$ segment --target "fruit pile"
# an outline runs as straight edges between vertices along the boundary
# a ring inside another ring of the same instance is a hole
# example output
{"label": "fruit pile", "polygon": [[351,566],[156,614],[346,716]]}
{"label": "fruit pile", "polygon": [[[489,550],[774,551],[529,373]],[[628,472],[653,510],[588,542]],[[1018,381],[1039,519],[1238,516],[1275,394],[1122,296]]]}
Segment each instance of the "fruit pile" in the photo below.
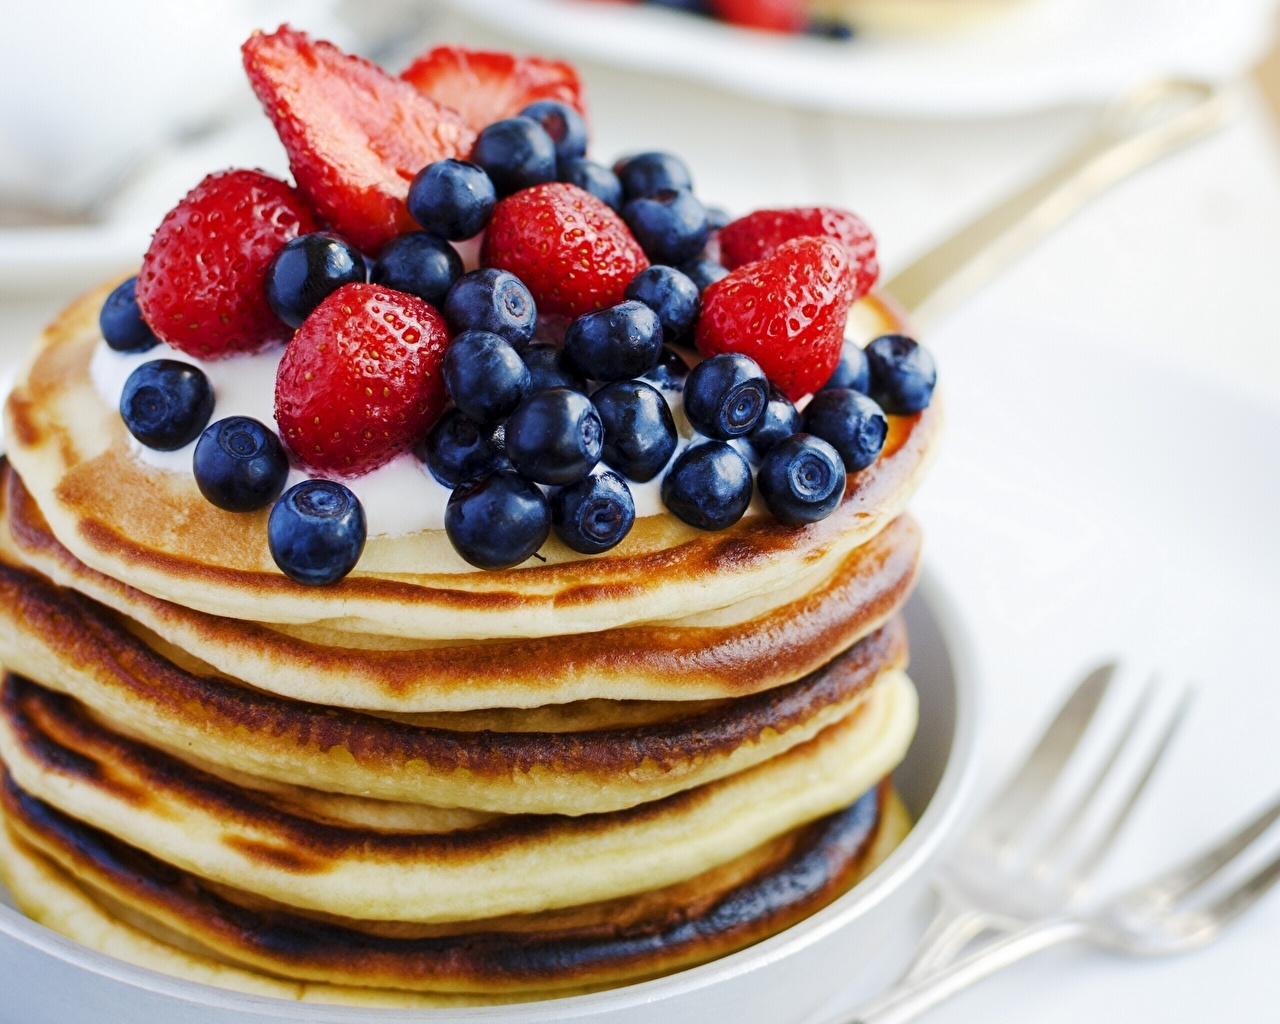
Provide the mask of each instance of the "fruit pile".
{"label": "fruit pile", "polygon": [[[552,531],[574,551],[595,555],[619,544],[636,519],[632,486],[659,479],[665,508],[695,528],[721,530],[742,518],[756,490],[776,519],[798,526],[828,516],[844,495],[848,476],[874,463],[889,433],[887,416],[915,414],[928,406],[936,374],[929,354],[909,338],[890,334],[863,349],[842,339],[849,305],[870,290],[878,274],[873,237],[856,215],[826,208],[759,211],[732,222],[697,200],[687,167],[668,153],[641,153],[608,167],[587,159],[588,130],[578,75],[564,63],[446,47],[431,50],[398,77],[287,27],[244,43],[245,68],[289,155],[295,187],[254,170],[210,174],[164,218],[136,277],[117,287],[103,306],[100,323],[107,345],[120,352],[144,352],[161,341],[199,360],[231,359],[280,343],[273,425],[238,415],[213,421],[216,396],[200,366],[169,358],[145,362],[130,375],[119,400],[124,423],[142,446],[173,451],[192,444],[195,481],[209,502],[235,513],[270,508],[269,547],[282,572],[305,584],[335,583],[357,564],[368,532],[361,502],[343,482],[412,451],[451,493],[444,515],[446,533],[463,559],[486,570],[518,565],[536,553]],[[284,493],[291,464],[309,477]],[[460,249],[475,255],[481,265],[468,272]]]}

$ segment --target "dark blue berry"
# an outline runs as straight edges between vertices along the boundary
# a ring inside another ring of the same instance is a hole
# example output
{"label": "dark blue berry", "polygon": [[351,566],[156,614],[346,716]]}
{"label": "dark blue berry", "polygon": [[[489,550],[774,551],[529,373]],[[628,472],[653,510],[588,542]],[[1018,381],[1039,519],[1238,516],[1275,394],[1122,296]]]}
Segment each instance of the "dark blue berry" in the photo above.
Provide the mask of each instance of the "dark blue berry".
{"label": "dark blue berry", "polygon": [[557,485],[573,483],[585,477],[598,462],[602,454],[604,433],[600,418],[590,400],[582,393],[563,388],[552,388],[533,394],[522,403],[505,423],[505,443],[507,456],[522,475],[539,483]]}
{"label": "dark blue berry", "polygon": [[666,466],[677,445],[678,436],[673,416],[665,399],[653,386],[638,380],[623,380],[608,384],[594,392],[591,399],[599,414],[604,430],[603,462],[633,481],[642,482],[652,479]]}
{"label": "dark blue berry", "polygon": [[193,471],[197,485],[206,499],[219,508],[234,512],[246,512],[264,508],[279,496],[287,479],[289,468],[288,457],[275,431],[256,420],[245,416],[233,416],[211,423],[198,438],[193,458]]}
{"label": "dark blue berry", "polygon": [[608,381],[638,377],[651,370],[658,363],[663,343],[662,327],[656,313],[641,302],[630,300],[584,315],[572,322],[565,335],[564,347],[567,358],[581,374],[591,380]]}
{"label": "dark blue berry", "polygon": [[515,349],[501,337],[485,331],[467,331],[455,337],[448,346],[443,361],[442,372],[447,391],[456,406],[477,422],[490,423],[508,416],[530,391],[531,379],[528,369]]}
{"label": "dark blue berry", "polygon": [[728,269],[713,260],[705,259],[695,259],[681,265],[679,269],[694,282],[700,293],[710,285],[720,280],[729,274]]}
{"label": "dark blue berry", "polygon": [[129,375],[122,392],[119,407],[120,414],[130,432],[143,445],[156,450],[177,450],[194,441],[209,422],[214,406],[214,395],[207,377],[200,369],[187,363],[166,359],[159,359],[142,364]]}
{"label": "dark blue berry", "polygon": [[288,326],[297,328],[326,297],[346,283],[365,283],[367,274],[366,264],[361,253],[338,235],[326,232],[316,232],[291,239],[275,253],[267,267],[265,278],[265,291],[268,302],[275,314]]}
{"label": "dark blue berry", "polygon": [[840,455],[829,443],[812,435],[797,433],[774,444],[765,456],[756,478],[757,487],[767,507],[779,521],[789,525],[812,523],[827,517],[836,508],[844,494],[847,475]]}
{"label": "dark blue berry", "polygon": [[110,348],[118,352],[137,353],[146,351],[158,344],[158,340],[143,318],[135,295],[137,276],[123,282],[112,291],[104,302],[99,315],[99,324],[102,335]]}
{"label": "dark blue berry", "polygon": [[749,464],[738,452],[724,441],[713,440],[692,446],[682,451],[662,481],[662,499],[667,508],[687,524],[706,531],[723,529],[737,522],[745,512],[751,500],[753,485]]}
{"label": "dark blue berry", "polygon": [[894,415],[910,415],[921,411],[929,406],[936,381],[936,365],[930,352],[912,339],[902,335],[891,334],[876,338],[866,347],[866,355],[869,363],[871,383],[869,393],[887,413]]}
{"label": "dark blue berry", "polygon": [[713,231],[720,230],[733,220],[730,214],[722,208],[718,207],[707,207],[707,212],[708,224]]}
{"label": "dark blue berry", "polygon": [[672,348],[664,346],[657,365],[642,378],[662,391],[677,392],[682,391],[690,368],[681,355]]}
{"label": "dark blue berry", "polygon": [[785,438],[801,430],[801,416],[789,399],[770,382],[768,389],[768,403],[763,416],[746,437],[757,457],[763,457],[773,445]]}
{"label": "dark blue berry", "polygon": [[726,440],[748,434],[764,416],[768,402],[768,382],[763,372],[753,359],[737,353],[722,353],[704,360],[692,369],[686,379],[683,400],[686,416],[695,430],[710,437]]}
{"label": "dark blue berry", "polygon": [[552,138],[537,121],[525,116],[496,121],[482,130],[475,141],[470,160],[485,170],[492,182],[498,197],[504,197],[522,189],[556,180],[556,150]]}
{"label": "dark blue berry", "polygon": [[665,264],[677,264],[690,260],[702,251],[710,232],[705,209],[697,198],[690,191],[683,189],[663,189],[648,195],[629,200],[623,208],[623,217],[642,248],[652,261]]}
{"label": "dark blue berry", "polygon": [[456,282],[444,301],[443,312],[453,335],[469,330],[481,330],[496,334],[508,341],[518,351],[522,350],[533,336],[537,323],[537,310],[532,295],[522,282],[510,272],[491,268],[484,268],[465,274]]}
{"label": "dark blue berry", "polygon": [[545,99],[534,102],[521,110],[519,116],[529,118],[540,124],[552,140],[558,162],[562,162],[583,157],[586,151],[588,140],[587,126],[580,113],[572,106],[561,101]]}
{"label": "dark blue berry", "polygon": [[661,7],[693,15],[710,17],[712,13],[709,0],[644,0],[648,5]]}
{"label": "dark blue berry", "polygon": [[622,186],[613,171],[603,165],[582,158],[561,161],[558,165],[558,181],[572,184],[595,196],[620,214],[623,206]]}
{"label": "dark blue berry", "polygon": [[692,180],[685,164],[675,156],[660,152],[647,152],[619,160],[612,168],[622,184],[624,196],[627,200],[650,195],[663,190],[692,189]]}
{"label": "dark blue berry", "polygon": [[446,533],[458,554],[471,564],[484,569],[506,569],[524,562],[542,546],[550,532],[551,518],[547,500],[539,488],[514,471],[501,470],[492,474],[459,484],[449,498],[445,512]]}
{"label": "dark blue berry", "polygon": [[656,313],[662,326],[665,341],[674,341],[690,330],[696,321],[701,308],[699,289],[684,273],[669,266],[653,265],[640,272],[627,284],[624,297],[642,302]]}
{"label": "dark blue berry", "polygon": [[587,554],[597,554],[616,546],[630,531],[635,519],[634,501],[626,482],[614,472],[604,471],[555,492],[550,501],[552,522],[557,535],[570,549]]}
{"label": "dark blue berry", "polygon": [[450,409],[444,413],[428,433],[419,450],[420,455],[433,477],[443,485],[453,487],[462,481],[487,475],[501,468],[508,468],[508,463],[495,438],[494,427],[480,425],[457,409]]}
{"label": "dark blue berry", "polygon": [[354,568],[364,548],[367,534],[365,513],[356,495],[340,483],[326,480],[307,480],[288,489],[273,506],[268,522],[268,541],[272,556],[280,570],[297,582],[311,586],[332,584],[343,578]]}
{"label": "dark blue berry", "polygon": [[845,22],[832,18],[816,16],[809,21],[804,30],[805,34],[813,37],[837,41],[847,41],[855,37],[855,30]]}
{"label": "dark blue berry", "polygon": [[474,163],[449,158],[431,164],[419,171],[410,184],[407,199],[408,212],[427,232],[441,239],[459,241],[473,237],[487,225],[496,203],[496,194],[494,184],[484,169]]}
{"label": "dark blue berry", "polygon": [[585,392],[587,383],[573,368],[562,349],[554,345],[546,344],[535,344],[526,349],[520,356],[531,374],[530,393],[553,387],[565,387],[575,390]]}
{"label": "dark blue berry", "polygon": [[459,255],[449,243],[424,232],[412,232],[394,238],[383,247],[373,264],[370,279],[374,283],[419,297],[437,307],[441,305],[450,290],[463,273],[463,263]]}
{"label": "dark blue berry", "polygon": [[848,472],[856,472],[872,464],[882,450],[888,431],[887,419],[881,407],[869,397],[851,389],[820,390],[806,407],[802,416],[804,430],[828,442],[840,455]]}
{"label": "dark blue berry", "polygon": [[860,346],[846,339],[843,343],[838,363],[822,389],[846,388],[868,394],[870,384],[870,368],[866,354]]}

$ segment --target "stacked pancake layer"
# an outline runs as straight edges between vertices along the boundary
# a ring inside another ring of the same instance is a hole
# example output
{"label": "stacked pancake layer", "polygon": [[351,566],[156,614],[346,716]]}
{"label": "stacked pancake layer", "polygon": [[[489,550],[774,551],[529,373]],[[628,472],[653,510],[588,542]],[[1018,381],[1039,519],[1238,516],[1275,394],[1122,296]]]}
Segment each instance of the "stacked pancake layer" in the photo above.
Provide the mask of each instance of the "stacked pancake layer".
{"label": "stacked pancake layer", "polygon": [[[940,423],[938,409],[895,420],[881,461],[852,478],[842,505],[827,520],[798,529],[755,515],[720,533],[702,534],[665,515],[643,518],[619,548],[589,560],[548,542],[543,561],[492,574],[461,569],[442,534],[372,538],[356,571],[332,588],[304,588],[279,575],[266,550],[261,516],[225,513],[204,502],[190,477],[143,464],[89,377],[101,292],[74,305],[46,333],[5,409],[11,459],[0,481],[0,752],[3,765],[0,872],[28,914],[88,945],[186,977],[289,998],[391,1005],[447,1005],[543,998],[649,978],[726,954],[790,926],[846,891],[892,851],[909,824],[886,779],[909,747],[917,719],[900,611],[916,575],[921,537],[904,506],[931,459]],[[877,335],[896,326],[886,307],[866,299],[850,321]]]}

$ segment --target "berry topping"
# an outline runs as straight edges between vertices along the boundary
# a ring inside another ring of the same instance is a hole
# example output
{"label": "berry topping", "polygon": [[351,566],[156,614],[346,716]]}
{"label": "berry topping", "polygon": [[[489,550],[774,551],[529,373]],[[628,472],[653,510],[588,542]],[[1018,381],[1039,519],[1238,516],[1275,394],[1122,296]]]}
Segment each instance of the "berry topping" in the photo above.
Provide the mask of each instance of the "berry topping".
{"label": "berry topping", "polygon": [[663,345],[662,327],[656,313],[641,302],[629,300],[613,306],[580,316],[568,328],[564,341],[564,351],[570,363],[588,379],[599,381],[612,381],[638,377],[657,366]]}
{"label": "berry topping", "polygon": [[713,260],[707,259],[695,259],[681,265],[679,270],[692,280],[699,292],[704,292],[706,288],[727,276],[729,272],[727,268]]}
{"label": "berry topping", "polygon": [[496,192],[492,181],[484,169],[473,163],[451,158],[433,163],[419,171],[410,184],[407,199],[407,207],[412,217],[429,233],[445,240],[461,241],[475,236],[486,226],[496,203]]}
{"label": "berry topping", "polygon": [[551,518],[547,500],[539,488],[514,471],[502,470],[486,476],[461,483],[453,491],[445,509],[445,528],[453,547],[469,563],[483,569],[504,569],[523,563],[542,546],[550,532]]}
{"label": "berry topping", "polygon": [[684,335],[695,323],[701,308],[699,289],[687,275],[669,266],[655,265],[644,269],[629,282],[624,293],[627,298],[642,302],[656,313],[661,323],[665,341],[674,341]]}
{"label": "berry topping", "polygon": [[768,382],[760,367],[751,358],[733,353],[724,353],[706,359],[693,368],[686,379],[683,396],[684,410],[691,425],[701,433],[710,437],[726,440],[748,434],[762,420],[768,404]]}
{"label": "berry topping", "polygon": [[540,124],[529,118],[517,117],[495,122],[481,131],[472,150],[471,160],[484,169],[492,181],[497,195],[503,197],[529,187],[554,181],[556,177],[556,159],[554,142]]}
{"label": "berry topping", "polygon": [[442,412],[447,398],[440,369],[448,339],[446,324],[434,308],[417,297],[370,284],[347,284],[328,297],[305,321],[285,351],[276,373],[275,416],[286,445],[305,465],[317,470],[357,476],[386,462],[427,432]]}
{"label": "berry topping", "polygon": [[697,347],[706,355],[724,352],[738,352],[754,358],[768,377],[792,402],[817,390],[828,379],[838,362],[848,310],[850,281],[846,251],[827,238],[805,237],[784,243],[770,256],[737,269],[703,293],[703,312],[696,329]]}
{"label": "berry topping", "polygon": [[187,363],[166,359],[145,362],[130,374],[122,391],[119,407],[120,415],[131,434],[142,444],[155,450],[170,451],[180,449],[196,439],[209,421],[214,407],[214,395],[207,377],[200,369]]}
{"label": "berry topping", "polygon": [[762,457],[778,442],[801,430],[801,416],[792,403],[771,383],[768,390],[768,402],[763,416],[746,437],[757,457]]}
{"label": "berry topping", "polygon": [[665,189],[627,201],[623,211],[624,219],[649,258],[660,263],[677,264],[687,261],[702,251],[710,232],[705,209],[691,192],[681,189]]}
{"label": "berry topping", "polygon": [[193,458],[193,471],[197,485],[206,499],[217,507],[234,512],[254,511],[265,507],[275,500],[283,490],[289,471],[288,457],[275,431],[249,416],[232,416],[208,425],[198,439]]}
{"label": "berry topping", "polygon": [[628,200],[651,195],[662,190],[692,190],[692,180],[686,165],[675,156],[660,152],[647,152],[619,160],[612,169],[619,179],[623,189],[624,197]]}
{"label": "berry topping", "polygon": [[166,215],[151,240],[137,284],[137,302],[147,322],[160,338],[182,351],[206,360],[256,350],[272,342],[286,340],[291,332],[272,311],[265,292],[266,268],[282,245],[300,235],[320,227],[300,195],[286,183],[257,171],[233,170],[208,176]]}
{"label": "berry topping", "polygon": [[599,199],[568,183],[551,183],[533,187],[499,202],[483,239],[482,264],[511,271],[527,285],[542,312],[574,317],[623,301],[626,285],[649,261],[621,218]]}
{"label": "berry topping", "polygon": [[808,0],[708,0],[712,12],[723,21],[749,28],[785,33],[799,33],[807,23]]}
{"label": "berry topping", "polygon": [[159,340],[144,320],[136,296],[136,275],[121,283],[109,294],[102,307],[99,316],[99,327],[108,346],[115,351],[129,353],[138,353],[146,351],[157,345]]}
{"label": "berry topping", "polygon": [[605,385],[591,396],[604,428],[603,462],[633,481],[645,482],[657,475],[666,465],[677,446],[678,436],[671,410],[661,393],[651,385],[639,380],[622,380]]}
{"label": "berry topping", "polygon": [[551,388],[534,394],[525,400],[505,423],[505,442],[507,455],[521,475],[539,483],[557,485],[573,483],[585,477],[600,460],[604,440],[601,420],[590,400],[579,392],[563,388]]}
{"label": "berry topping", "polygon": [[249,80],[285,147],[298,188],[332,227],[365,251],[375,251],[394,236],[415,227],[405,205],[409,181],[423,167],[442,158],[464,156],[470,149],[475,135],[459,115],[438,105],[408,83],[389,76],[375,65],[285,26],[272,35],[254,34],[241,49]]}
{"label": "berry topping", "polygon": [[483,331],[467,331],[455,337],[446,351],[443,363],[444,380],[450,397],[458,408],[470,418],[481,423],[491,423],[508,416],[531,391],[531,375],[518,353],[507,341],[497,335]]}
{"label": "berry topping", "polygon": [[875,239],[866,224],[854,214],[834,208],[810,207],[790,209],[757,211],[726,225],[718,235],[723,264],[731,269],[769,257],[785,242],[804,236],[823,236],[837,242],[845,249],[855,283],[850,302],[870,292],[879,274]]}
{"label": "berry topping", "polygon": [[273,559],[284,574],[299,583],[315,586],[335,583],[347,575],[357,563],[365,545],[367,528],[364,510],[354,493],[340,483],[326,480],[307,480],[292,487],[284,493],[272,508],[268,521],[268,543]]}
{"label": "berry topping", "polygon": [[833,389],[819,392],[806,407],[802,416],[804,430],[828,442],[840,455],[849,473],[860,471],[875,462],[884,445],[888,431],[887,419],[882,409],[875,401],[859,392],[848,389]]}
{"label": "berry topping", "polygon": [[438,308],[442,305],[450,290],[462,275],[464,269],[462,260],[454,248],[446,242],[425,232],[411,232],[391,240],[380,251],[370,273],[370,282],[416,296]]}
{"label": "berry topping", "polygon": [[936,367],[931,353],[912,339],[901,335],[884,335],[872,341],[865,349],[870,371],[870,384],[869,393],[887,413],[894,415],[911,415],[929,407],[936,382]]}
{"label": "berry topping", "polygon": [[456,333],[472,330],[480,330],[499,335],[519,351],[527,345],[537,327],[537,307],[529,289],[513,274],[504,270],[489,268],[470,272],[460,277],[445,299],[443,311],[451,330]]}
{"label": "berry topping", "polygon": [[585,155],[588,142],[588,129],[582,116],[572,105],[556,100],[539,100],[520,111],[520,116],[530,118],[538,122],[552,139],[558,162],[581,158]]}
{"label": "berry topping", "polygon": [[645,375],[644,379],[661,390],[676,392],[682,391],[685,385],[685,380],[689,372],[689,367],[681,355],[670,347],[664,346],[657,365]]}
{"label": "berry topping", "polygon": [[748,463],[736,450],[724,441],[714,440],[688,447],[678,457],[662,481],[662,499],[667,508],[685,523],[703,530],[720,530],[732,525],[741,518],[750,503],[753,487],[752,475]]}
{"label": "berry topping", "polygon": [[796,433],[774,444],[764,457],[755,482],[767,507],[778,520],[789,525],[800,525],[817,521],[826,517],[837,507],[844,493],[847,476],[840,454],[827,442],[810,434]]}
{"label": "berry topping", "polygon": [[421,454],[432,476],[442,484],[452,487],[463,481],[487,475],[501,468],[509,468],[507,461],[495,443],[494,428],[480,425],[456,408],[445,412],[428,434],[421,448]]}
{"label": "berry topping", "polygon": [[558,166],[557,180],[574,185],[593,195],[615,211],[621,213],[623,202],[622,188],[617,176],[607,167],[586,159],[579,158],[559,161]]}
{"label": "berry topping", "polygon": [[717,207],[707,207],[707,212],[708,224],[712,231],[718,231],[731,222],[732,218],[728,212],[721,208]]}
{"label": "berry topping", "polygon": [[366,282],[367,272],[363,256],[342,238],[332,233],[318,232],[303,235],[291,240],[279,249],[268,265],[265,278],[266,297],[271,308],[284,323],[296,329],[321,301],[344,284]]}
{"label": "berry topping", "polygon": [[630,531],[635,519],[634,501],[626,482],[614,472],[605,471],[554,492],[550,502],[552,523],[558,537],[571,549],[585,554],[597,554],[616,546]]}
{"label": "berry topping", "polygon": [[845,340],[842,344],[839,360],[831,375],[821,389],[847,388],[867,394],[870,386],[870,368],[867,356],[863,349],[852,341]]}
{"label": "berry topping", "polygon": [[572,367],[560,347],[548,344],[531,345],[520,355],[531,374],[530,393],[553,387],[565,387],[582,392],[586,392],[586,382]]}

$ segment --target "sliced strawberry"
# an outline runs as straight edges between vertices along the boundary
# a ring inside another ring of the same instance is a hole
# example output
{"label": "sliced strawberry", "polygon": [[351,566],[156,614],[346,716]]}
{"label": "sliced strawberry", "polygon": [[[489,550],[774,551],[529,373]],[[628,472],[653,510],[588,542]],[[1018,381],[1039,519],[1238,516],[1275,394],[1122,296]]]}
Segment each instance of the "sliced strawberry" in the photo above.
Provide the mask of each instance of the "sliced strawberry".
{"label": "sliced strawberry", "polygon": [[479,131],[493,122],[514,116],[534,101],[544,99],[561,100],[586,115],[581,83],[575,69],[567,63],[536,57],[520,57],[504,52],[472,50],[457,46],[440,46],[418,57],[400,76],[436,102],[457,111],[475,131]]}
{"label": "sliced strawberry", "polygon": [[808,236],[825,236],[842,244],[848,253],[851,268],[855,276],[854,301],[870,291],[879,275],[875,238],[865,223],[856,215],[840,209],[825,207],[800,208],[757,211],[730,223],[721,230],[718,238],[723,264],[731,269],[769,256],[783,243],[794,238]]}
{"label": "sliced strawberry", "polygon": [[626,287],[635,274],[649,265],[647,257],[618,214],[596,197],[568,183],[546,183],[520,191],[498,202],[486,231],[481,252],[482,265],[511,271],[530,289],[540,314],[560,314],[571,318],[623,301]]}
{"label": "sliced strawberry", "polygon": [[255,170],[232,170],[209,175],[167,214],[156,231],[145,255],[135,291],[144,318],[154,333],[174,347],[199,358],[210,359],[257,350],[270,343],[287,339],[293,332],[270,309],[263,289],[266,267],[278,249],[293,238],[321,227],[301,195],[286,183]]}
{"label": "sliced strawberry", "polygon": [[304,464],[319,471],[358,476],[381,465],[425,435],[441,414],[447,401],[441,366],[449,338],[444,319],[431,305],[416,297],[374,284],[346,284],[326,298],[303,323],[285,351],[276,373],[275,416],[285,443]]}
{"label": "sliced strawberry", "polygon": [[842,246],[824,237],[804,237],[783,243],[772,255],[741,267],[706,288],[702,295],[703,311],[696,327],[696,346],[705,355],[736,351],[754,359],[773,383],[793,401],[816,391],[830,376],[839,359],[851,292],[848,256]]}
{"label": "sliced strawberry", "polygon": [[713,13],[722,20],[740,26],[786,33],[797,33],[803,30],[807,21],[808,0],[710,0],[710,6]]}
{"label": "sliced strawberry", "polygon": [[241,47],[248,78],[285,147],[298,187],[333,227],[365,251],[374,251],[397,234],[417,229],[404,204],[410,181],[423,166],[444,158],[468,156],[475,136],[458,114],[440,107],[408,84],[389,76],[373,64],[285,26],[270,35],[255,34]]}

